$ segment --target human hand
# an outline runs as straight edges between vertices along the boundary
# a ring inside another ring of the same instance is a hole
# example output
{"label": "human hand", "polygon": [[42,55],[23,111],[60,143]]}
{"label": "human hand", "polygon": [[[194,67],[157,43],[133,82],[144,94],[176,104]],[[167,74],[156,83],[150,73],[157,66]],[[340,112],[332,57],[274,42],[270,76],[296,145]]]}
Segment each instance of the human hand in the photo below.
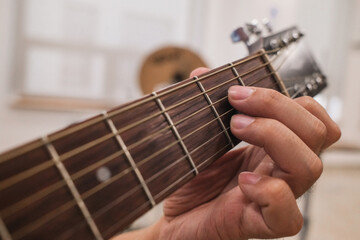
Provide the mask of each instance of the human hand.
{"label": "human hand", "polygon": [[[303,97],[292,100],[272,90],[235,86],[229,89],[229,101],[233,107],[243,114],[234,115],[231,121],[231,131],[238,138],[252,144],[243,148],[229,152],[201,173],[193,180],[177,191],[164,202],[164,217],[158,225],[159,239],[223,239],[273,238],[287,236],[296,234],[302,227],[302,217],[295,200],[311,187],[321,174],[322,170],[322,163],[318,156],[321,151],[339,139],[341,133],[339,129],[326,112],[316,101],[309,97]],[[208,70],[203,68],[193,71],[192,76],[203,73]]]}
{"label": "human hand", "polygon": [[[302,228],[302,217],[295,200],[312,186],[322,173],[322,163],[318,156],[321,151],[339,139],[341,134],[339,128],[331,119],[326,112],[316,101],[309,97],[301,97],[293,100],[274,91],[269,89],[234,86],[229,89],[228,94],[229,101],[234,108],[243,114],[235,114],[231,120],[231,131],[237,137],[251,145],[227,153],[202,172],[191,181],[178,190],[164,202],[164,216],[160,221],[146,229],[126,234],[121,239],[162,239],[220,240],[259,238],[277,238],[296,234]],[[192,72],[191,76],[199,75],[207,71],[204,67]]]}

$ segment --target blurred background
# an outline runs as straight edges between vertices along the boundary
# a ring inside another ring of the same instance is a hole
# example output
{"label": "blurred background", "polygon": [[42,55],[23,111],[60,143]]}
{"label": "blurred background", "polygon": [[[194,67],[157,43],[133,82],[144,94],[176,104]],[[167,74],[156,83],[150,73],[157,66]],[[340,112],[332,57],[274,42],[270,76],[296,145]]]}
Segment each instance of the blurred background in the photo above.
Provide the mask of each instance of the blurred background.
{"label": "blurred background", "polygon": [[[213,68],[246,56],[248,51],[243,44],[232,44],[229,33],[253,19],[269,18],[275,31],[297,24],[306,35],[306,40],[322,69],[328,78],[329,86],[317,99],[340,125],[343,135],[340,141],[322,155],[325,167],[323,176],[313,188],[310,195],[299,200],[301,207],[308,212],[309,225],[306,239],[356,239],[360,236],[360,106],[360,77],[360,0],[204,0],[129,0],[0,0],[0,152],[88,117],[103,110],[137,98],[144,94],[141,77],[147,57],[160,48],[174,46],[189,51],[202,63]],[[135,224],[133,228],[145,226],[161,215],[161,209],[157,208]],[[305,239],[301,234],[290,239]],[[188,78],[180,74],[177,78]],[[168,79],[172,82],[181,79]]]}

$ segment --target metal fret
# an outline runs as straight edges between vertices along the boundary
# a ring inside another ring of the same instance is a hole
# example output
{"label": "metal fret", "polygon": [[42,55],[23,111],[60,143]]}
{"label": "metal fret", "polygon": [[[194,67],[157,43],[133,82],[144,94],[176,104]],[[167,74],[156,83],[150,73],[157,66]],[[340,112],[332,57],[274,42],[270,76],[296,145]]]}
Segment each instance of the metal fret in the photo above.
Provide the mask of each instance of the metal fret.
{"label": "metal fret", "polygon": [[[273,74],[276,83],[279,87],[281,91],[280,92],[289,97],[290,97],[289,93],[288,93],[287,89],[284,84],[276,70],[275,70],[271,64],[271,62],[266,53],[264,52],[265,54],[262,55],[263,60],[267,63],[269,63],[268,66],[268,67]],[[264,51],[263,49],[262,51]]]}
{"label": "metal fret", "polygon": [[7,229],[7,228],[1,217],[0,218],[0,236],[2,240],[10,240],[12,239],[8,230]]}
{"label": "metal fret", "polygon": [[165,117],[167,121],[174,133],[181,146],[187,157],[193,169],[194,169],[195,174],[196,176],[199,172],[190,154],[181,137],[169,114],[167,113],[165,108],[163,104],[159,98],[156,96],[158,96],[156,92],[153,92],[152,95],[156,97],[155,99],[158,105]]}
{"label": "metal fret", "polygon": [[[203,94],[207,101],[209,105],[210,105],[213,112],[216,116],[216,118],[221,126],[223,130],[224,131],[227,138],[232,147],[234,147],[235,146],[231,139],[230,135],[229,135],[227,130],[226,130],[225,126],[220,117],[217,111],[210,98],[206,92],[206,91],[200,81],[197,81],[197,84],[203,93]],[[196,77],[195,75],[194,79],[198,79],[197,75]]]}
{"label": "metal fret", "polygon": [[236,76],[240,84],[240,85],[245,86],[245,84],[241,78],[239,74],[234,66],[234,65],[233,63],[229,63],[229,66],[231,66],[232,71],[235,76]]}
{"label": "metal fret", "polygon": [[109,117],[107,112],[103,112],[103,116],[115,137],[118,143],[124,152],[127,159],[135,173],[142,187],[150,202],[153,208],[156,204],[155,201],[143,177],[137,166],[128,149],[125,143],[119,134],[113,122]]}
{"label": "metal fret", "polygon": [[79,193],[71,177],[63,164],[60,160],[60,158],[55,148],[51,143],[48,137],[44,136],[42,140],[46,147],[55,164],[72,194],[77,204],[85,218],[85,219],[94,235],[96,240],[104,240],[92,217],[84,202]]}

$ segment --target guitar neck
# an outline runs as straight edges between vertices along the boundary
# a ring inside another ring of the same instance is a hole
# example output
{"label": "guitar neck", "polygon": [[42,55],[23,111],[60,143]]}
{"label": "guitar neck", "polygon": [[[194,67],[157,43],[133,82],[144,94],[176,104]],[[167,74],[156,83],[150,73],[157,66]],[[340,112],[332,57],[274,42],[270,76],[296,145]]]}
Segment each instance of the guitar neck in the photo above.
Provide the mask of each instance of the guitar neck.
{"label": "guitar neck", "polygon": [[135,219],[150,209],[203,170],[239,142],[231,133],[229,128],[230,118],[235,112],[227,100],[227,89],[233,85],[243,85],[270,88],[282,92],[287,92],[270,63],[265,52],[261,51],[244,59],[226,65],[194,78],[188,79],[177,84],[64,129],[0,155],[0,231],[2,239],[67,239],[71,237],[80,239],[93,238],[98,239],[109,238],[126,227]]}

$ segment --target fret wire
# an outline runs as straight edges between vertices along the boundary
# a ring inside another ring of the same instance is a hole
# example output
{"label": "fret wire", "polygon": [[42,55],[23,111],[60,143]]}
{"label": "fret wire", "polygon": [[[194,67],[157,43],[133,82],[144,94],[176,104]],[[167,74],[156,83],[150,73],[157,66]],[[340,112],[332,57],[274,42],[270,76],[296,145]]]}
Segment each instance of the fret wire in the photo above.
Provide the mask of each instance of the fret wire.
{"label": "fret wire", "polygon": [[2,240],[12,240],[11,236],[3,220],[2,219],[1,215],[0,217],[0,236]]}
{"label": "fret wire", "polygon": [[[110,203],[106,206],[94,213],[94,218],[95,218],[106,212],[108,210],[119,203],[124,200],[124,196],[122,196],[120,197],[113,201],[115,202]],[[196,151],[202,146],[210,142],[215,138],[221,134],[223,133],[221,131],[220,133],[210,139],[205,142],[200,146],[191,151],[191,153],[195,152]],[[155,174],[147,180],[145,180],[149,183],[153,180],[158,176],[160,175],[156,174]],[[182,156],[182,157],[176,160],[173,164],[171,164],[172,166],[175,165],[174,163],[178,163],[186,157],[184,156]],[[140,186],[136,186],[135,188],[131,190],[132,193],[136,191],[139,187]],[[126,194],[126,198],[129,197],[127,192]],[[166,169],[169,169],[169,166],[167,166]],[[164,172],[164,169],[160,171]],[[195,171],[193,170],[189,171],[191,172]],[[202,166],[202,163],[199,165]],[[229,144],[225,145],[228,146]],[[204,162],[206,162],[205,160]]]}
{"label": "fret wire", "polygon": [[[148,161],[155,156],[171,147],[168,146],[174,146],[172,145],[178,144],[179,141],[174,141],[166,147],[153,154],[145,159],[138,163],[138,166],[140,166]],[[217,118],[216,118],[208,122],[190,133],[183,137],[183,139],[185,139],[195,133],[201,129],[202,129],[207,126],[213,122],[217,120]],[[224,116],[227,114],[228,114],[234,110],[235,109],[230,109],[230,110],[222,114],[220,117]],[[111,178],[109,181],[102,183],[102,184],[106,185],[104,186],[108,185],[111,180],[112,182]],[[117,175],[116,175],[112,178],[117,177]],[[88,197],[87,195],[85,198]]]}
{"label": "fret wire", "polygon": [[[219,115],[209,96],[205,91],[206,91],[200,81],[197,81],[197,84],[201,91],[202,91],[205,98],[207,102],[211,107],[212,110],[218,120],[219,123],[222,129],[224,130],[226,129],[223,122],[219,116]],[[225,134],[228,140],[232,147],[234,147],[234,143],[232,141],[230,136],[226,130],[225,133]],[[194,79],[198,79],[199,78],[195,76]]]}
{"label": "fret wire", "polygon": [[[264,77],[257,80],[249,84],[248,86],[251,86],[264,79],[272,75],[273,73],[273,72],[269,74]],[[218,102],[227,98],[227,96],[223,98],[214,103],[215,105]],[[23,201],[18,202],[21,203],[20,206],[25,206],[23,202]],[[14,206],[10,206],[11,208],[16,206],[13,205],[19,205],[17,204],[12,205]],[[181,119],[180,121],[175,124],[175,125],[181,122]],[[206,108],[208,107],[210,106],[206,106]],[[200,112],[199,110],[198,112]]]}
{"label": "fret wire", "polygon": [[[257,80],[249,84],[248,86],[251,86],[264,79],[272,75],[273,73],[273,72],[269,74],[264,77]],[[226,99],[227,97],[227,96],[223,98],[214,103],[214,104],[221,101],[222,100]],[[177,125],[180,121],[181,123],[181,120],[177,123],[176,123]],[[22,206],[24,206],[24,204],[19,205]],[[18,202],[20,203],[21,202],[22,204],[22,201]],[[208,107],[207,105],[206,109]],[[199,110],[198,112],[200,112]],[[15,205],[17,205],[16,203]],[[11,205],[10,207],[12,207]]]}
{"label": "fret wire", "polygon": [[[128,125],[125,127],[119,129],[119,133],[120,133],[124,132],[145,122],[164,113],[164,111],[162,111],[155,114],[149,116],[139,121],[132,124]],[[203,93],[202,93],[195,95],[183,101],[173,105],[165,109],[165,111],[169,111],[196,98],[203,95]],[[235,77],[223,82],[222,83],[211,88],[205,91],[207,93],[211,91],[215,90],[220,87],[238,78],[236,77]],[[240,76],[244,76],[262,68],[265,67],[271,63],[265,63],[248,71],[244,73]]]}
{"label": "fret wire", "polygon": [[196,175],[199,173],[197,168],[192,158],[179,133],[172,120],[170,116],[166,110],[163,104],[155,91],[151,94],[156,97],[155,100],[158,105],[160,109],[163,113],[169,125],[170,125],[175,136],[178,140],[180,145],[182,149],[185,153],[191,166],[194,170]]}
{"label": "fret wire", "polygon": [[[130,218],[134,215],[135,215],[146,207],[146,206],[147,205],[143,204],[132,214],[132,216],[127,216],[123,221],[119,221],[119,222],[115,224],[110,228],[106,231],[105,230],[105,235],[106,235],[112,231],[114,229],[116,229],[124,223],[122,222],[126,222],[126,220]],[[172,184],[171,183],[171,188],[180,182],[193,172],[195,170],[190,170],[192,171],[188,172],[182,177]],[[220,152],[230,145],[228,143],[227,145],[218,151],[213,155],[207,159],[202,163],[199,166],[203,165],[205,163],[215,156]],[[155,196],[155,199],[160,198],[163,193],[163,191],[161,192]],[[167,191],[168,189],[169,188],[165,189]]]}
{"label": "fret wire", "polygon": [[[138,189],[140,188],[140,185],[137,186],[124,195],[123,195],[107,205],[94,213],[94,218],[96,218],[104,213],[111,208],[127,198],[128,197]],[[190,152],[192,153],[196,151],[201,147],[210,142],[215,138],[224,132],[220,132],[220,133],[210,139],[209,139],[201,145],[196,148]],[[153,175],[152,177],[145,181],[148,183],[155,179]],[[174,162],[178,162],[177,163],[181,161],[185,156],[183,156]],[[201,166],[206,162],[209,160],[205,160],[204,162],[199,165],[200,166]],[[212,157],[218,153],[219,151],[212,156]],[[191,173],[195,170],[191,170],[190,173]],[[226,131],[229,129],[231,128],[227,128]],[[225,147],[229,145],[228,143]],[[222,148],[220,151],[223,150]],[[166,167],[167,169],[169,168],[167,167]]]}
{"label": "fret wire", "polygon": [[245,84],[241,78],[239,74],[234,66],[234,65],[232,62],[228,64],[232,67],[231,68],[233,73],[237,78],[239,82],[240,85],[245,86]]}
{"label": "fret wire", "polygon": [[54,146],[52,145],[47,136],[45,136],[41,139],[43,139],[44,143],[56,166],[64,179],[74,198],[77,204],[85,218],[94,236],[97,240],[101,240],[103,239],[95,223],[90,214],[90,213],[82,199],[77,189],[68,172],[65,167],[60,160],[60,158]]}
{"label": "fret wire", "polygon": [[[158,155],[178,143],[178,141],[175,141],[168,145],[164,148],[153,154],[142,160],[138,163],[139,165],[139,166],[145,163],[154,157]],[[206,127],[212,123],[218,120],[215,118],[213,119],[205,124],[204,124],[200,127],[189,133],[181,139],[185,139],[189,137],[198,131]],[[232,109],[222,114],[220,117],[229,113],[235,109]]]}
{"label": "fret wire", "polygon": [[115,137],[119,145],[124,152],[127,159],[135,173],[139,181],[142,186],[144,191],[148,198],[152,206],[156,205],[152,195],[145,181],[136,164],[127,147],[125,143],[119,134],[113,122],[109,117],[108,113],[107,112],[103,112],[104,119],[107,123]]}
{"label": "fret wire", "polygon": [[[102,116],[97,116],[90,120],[85,121],[78,125],[65,130],[53,134],[50,138],[51,141],[54,141],[65,136],[102,121]],[[18,149],[7,152],[0,158],[0,163],[16,157],[43,145],[40,141],[36,141],[30,145],[26,145]],[[149,102],[155,98],[151,97],[138,102],[136,102],[125,107],[117,110],[113,112],[109,113],[109,117],[115,116],[122,112],[136,107],[140,105]],[[248,62],[264,54],[269,53],[275,51],[273,50],[271,51],[258,53],[251,56],[238,62],[233,66],[236,66]],[[185,87],[195,82],[194,81],[190,81],[184,84],[168,90],[160,94],[159,93],[159,97],[164,96],[172,92]],[[218,70],[211,73],[206,74],[199,78],[201,80],[217,74],[230,68],[230,66],[224,67]]]}
{"label": "fret wire", "polygon": [[[47,167],[44,166],[49,166],[53,165],[53,161],[49,161],[25,171],[10,178],[1,183],[4,188],[8,187],[20,181],[29,176],[34,175]],[[87,167],[70,176],[75,180],[100,165],[104,164],[123,154],[123,151],[119,151]],[[148,136],[128,146],[129,150],[143,143],[151,138],[155,137],[159,135],[163,132],[171,128],[171,126],[167,126],[160,130],[155,133]],[[211,107],[208,105],[204,107],[189,115],[173,124],[177,125],[183,122],[201,112]],[[214,105],[226,99],[227,99],[227,95],[213,103]]]}
{"label": "fret wire", "polygon": [[269,74],[270,75],[273,73]]}
{"label": "fret wire", "polygon": [[[28,226],[23,227],[21,230],[22,231],[26,230],[29,231],[29,229],[35,229],[40,226],[44,223],[50,220],[54,217],[55,217],[72,206],[76,203],[72,200],[72,201],[66,203],[62,206],[61,207],[56,209],[42,217]],[[121,173],[114,176],[108,181],[103,183],[83,194],[82,196],[85,200],[88,197],[95,192],[94,190],[98,191],[102,189],[105,186],[118,179],[126,174],[131,171],[131,168],[127,168],[129,169],[126,169],[122,172]],[[223,114],[222,115],[228,114],[229,113],[235,109],[231,109]],[[203,145],[211,141],[214,137],[205,142]],[[199,149],[200,146],[195,149],[191,152],[194,152]],[[188,137],[192,134],[190,133],[185,137]],[[90,194],[87,192],[92,191],[92,193]],[[94,215],[95,217],[95,214],[98,215],[97,211]],[[191,132],[195,134],[196,131]],[[65,208],[64,205],[68,205]],[[213,119],[212,121],[216,120],[217,119]],[[73,205],[69,205],[69,204],[73,204]],[[222,131],[221,133],[218,134],[222,134]]]}
{"label": "fret wire", "polygon": [[[166,95],[170,93],[180,89],[188,86],[195,82],[196,81],[190,81],[182,85],[180,85],[172,89],[170,89],[162,93],[158,94],[158,97],[161,97]],[[256,54],[249,57],[236,63],[236,66],[246,62],[248,62],[252,60],[262,56],[263,54],[267,54],[265,52],[261,52],[261,53]],[[209,77],[219,73],[227,70],[230,67],[224,67],[220,69],[211,73],[209,73],[199,78],[199,80],[202,80]],[[122,112],[135,107],[136,106],[129,106],[122,109],[120,109],[117,111],[111,113],[111,117],[112,116],[116,115]],[[147,102],[148,102],[155,99],[156,98],[152,97],[150,98],[143,100]],[[144,103],[137,103],[133,105],[135,105],[137,106]]]}
{"label": "fret wire", "polygon": [[[249,86],[253,85],[267,77],[272,75],[274,73],[271,73],[266,76],[253,82],[249,84]],[[228,98],[226,97],[222,98],[224,99]],[[213,89],[212,87],[211,91]],[[17,205],[16,203],[15,205]]]}
{"label": "fret wire", "polygon": [[[37,200],[44,196],[51,193],[52,192],[50,188],[51,186],[48,187],[39,192],[33,195],[28,197],[17,203],[8,207],[4,212],[7,215],[9,215],[32,203],[32,202]],[[168,149],[167,147],[166,149],[162,150],[160,150],[161,152],[152,155],[142,160],[139,164],[138,162],[138,166],[140,166],[149,160],[153,157]],[[62,182],[58,182],[53,185],[54,187],[54,191],[59,188],[63,186],[65,184]],[[74,180],[81,176],[77,173],[71,176]],[[199,130],[216,120],[216,118],[208,123],[203,125]],[[222,116],[224,116],[234,110],[232,109],[223,114]],[[185,135],[186,138],[190,136],[196,132],[195,130],[194,132],[190,133],[186,136]],[[82,196],[85,200],[88,195],[89,197],[89,193],[85,194],[87,195],[82,195]],[[102,184],[108,184],[113,181],[110,180]],[[217,101],[218,102],[227,98],[227,96]],[[183,120],[179,120],[175,125],[180,123]],[[176,142],[175,142],[170,145],[172,146],[176,144],[178,143]],[[107,158],[100,160],[100,162],[102,162]],[[209,106],[205,107],[208,108]]]}
{"label": "fret wire", "polygon": [[[191,170],[182,177],[170,185],[155,196],[155,199],[157,199],[161,197],[161,195],[162,195],[167,191],[173,187],[184,179],[195,170]],[[208,158],[203,162],[199,165],[202,165],[208,161],[213,157],[216,156],[216,155],[230,145],[228,143],[226,146],[222,148],[214,154]]]}
{"label": "fret wire", "polygon": [[[146,180],[149,182],[150,182],[155,179],[159,176],[164,172],[166,171],[181,161],[185,156],[184,156],[180,158],[157,173]],[[200,149],[202,147],[210,142],[216,138],[220,135],[224,133],[224,131],[221,131],[221,132],[212,137],[197,147],[190,152],[193,153]],[[229,129],[228,127],[226,130],[226,132],[228,128]],[[198,165],[201,166],[201,165],[202,164]]]}
{"label": "fret wire", "polygon": [[[66,153],[61,156],[61,160],[63,161],[87,149],[96,144],[91,142],[92,144],[89,143],[84,145],[70,151]],[[150,116],[129,126],[123,128],[118,131],[120,133],[138,125],[139,124],[143,122],[161,114],[163,113],[161,112]],[[166,109],[168,111],[185,103],[196,98],[197,97],[202,95],[202,93],[201,93],[194,96],[185,100]],[[209,92],[218,88],[232,81],[237,78],[232,78],[214,87],[207,90],[206,92]],[[269,64],[270,63],[266,63],[266,64],[261,65],[258,67],[252,69],[247,72],[244,73],[240,76],[244,76],[265,66]],[[100,143],[114,136],[112,134],[108,134],[99,139],[95,140]],[[88,144],[92,145],[88,147]]]}
{"label": "fret wire", "polygon": [[[107,140],[114,136],[113,134],[108,134],[92,142],[88,143],[61,155],[61,161],[63,161],[79,153],[80,153],[97,144]],[[157,113],[148,117],[129,126],[119,129],[118,133],[121,133],[133,127],[134,127],[143,122],[150,119],[163,113],[163,111],[158,113]],[[201,93],[196,95],[170,107],[164,110],[168,111],[185,103],[196,98],[197,97],[202,95],[204,93]],[[216,89],[236,79],[236,77],[228,80],[224,82],[205,91],[206,93]],[[246,75],[250,73],[255,70],[257,70],[269,64],[270,63],[266,63],[249,71],[242,74],[242,76]]]}

